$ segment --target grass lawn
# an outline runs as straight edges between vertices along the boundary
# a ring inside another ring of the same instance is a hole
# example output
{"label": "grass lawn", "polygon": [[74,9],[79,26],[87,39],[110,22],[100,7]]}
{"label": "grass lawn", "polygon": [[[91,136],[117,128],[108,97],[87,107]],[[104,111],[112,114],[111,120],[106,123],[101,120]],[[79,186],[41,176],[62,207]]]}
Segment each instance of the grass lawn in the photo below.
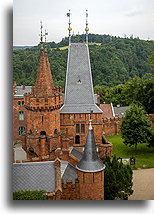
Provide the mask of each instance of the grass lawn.
{"label": "grass lawn", "polygon": [[135,157],[136,162],[135,164],[135,168],[150,168],[154,167],[154,153],[153,148],[149,148],[148,149],[147,144],[138,144],[136,153],[135,151],[135,147],[133,145],[132,147],[126,146],[123,142],[123,140],[120,135],[114,135],[116,136],[112,136],[106,137],[108,141],[112,142],[113,146],[113,155],[115,154],[118,159],[118,157],[125,158]]}

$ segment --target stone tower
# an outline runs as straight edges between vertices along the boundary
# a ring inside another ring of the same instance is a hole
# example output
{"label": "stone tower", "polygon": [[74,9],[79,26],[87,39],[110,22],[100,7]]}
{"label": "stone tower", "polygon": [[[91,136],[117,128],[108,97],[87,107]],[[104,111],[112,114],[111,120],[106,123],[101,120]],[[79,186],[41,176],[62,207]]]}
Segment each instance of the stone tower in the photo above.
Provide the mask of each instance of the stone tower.
{"label": "stone tower", "polygon": [[56,149],[60,147],[60,109],[62,105],[62,91],[61,87],[54,86],[51,73],[50,66],[48,59],[47,51],[42,46],[40,50],[39,64],[38,68],[37,77],[35,85],[36,86],[32,88],[32,92],[24,95],[25,107],[27,110],[27,125],[26,129],[25,140],[23,143],[23,147],[26,151],[30,160],[33,157],[39,157],[39,159],[43,159],[43,158],[47,157],[51,159],[54,158],[54,154]]}
{"label": "stone tower", "polygon": [[78,175],[80,192],[80,200],[104,200],[104,173],[105,165],[100,161],[96,152],[96,148],[93,130],[90,122],[89,128],[88,131],[88,135],[86,141],[84,152],[82,158],[76,167],[78,171]]}

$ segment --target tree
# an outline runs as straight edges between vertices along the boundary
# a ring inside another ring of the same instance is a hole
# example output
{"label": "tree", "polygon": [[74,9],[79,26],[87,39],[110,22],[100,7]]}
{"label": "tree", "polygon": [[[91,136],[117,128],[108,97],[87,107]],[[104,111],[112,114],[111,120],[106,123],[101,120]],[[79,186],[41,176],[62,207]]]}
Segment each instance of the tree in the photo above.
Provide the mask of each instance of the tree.
{"label": "tree", "polygon": [[153,135],[152,123],[148,116],[147,117],[143,108],[137,104],[132,104],[130,107],[130,109],[126,110],[124,119],[123,120],[121,124],[121,133],[122,137],[124,140],[124,144],[131,146],[135,145],[135,150],[137,149],[137,145],[140,143],[149,143],[152,141]]}
{"label": "tree", "polygon": [[114,156],[113,159],[112,159],[108,157],[106,158],[105,163],[106,167],[104,173],[105,173],[104,182],[104,199],[107,200],[113,200],[117,198],[122,199],[122,200],[126,199],[133,193],[132,186],[133,185],[132,180],[132,170],[130,166],[128,165],[126,166],[122,164],[123,163],[117,161],[116,156]]}

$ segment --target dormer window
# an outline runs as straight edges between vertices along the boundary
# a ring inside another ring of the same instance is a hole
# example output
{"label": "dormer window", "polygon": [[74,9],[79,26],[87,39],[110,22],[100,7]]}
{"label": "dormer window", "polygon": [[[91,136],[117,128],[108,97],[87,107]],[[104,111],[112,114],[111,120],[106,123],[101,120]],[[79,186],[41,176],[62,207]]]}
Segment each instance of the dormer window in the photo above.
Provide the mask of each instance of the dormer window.
{"label": "dormer window", "polygon": [[77,84],[81,84],[81,80],[79,79],[77,82]]}
{"label": "dormer window", "polygon": [[82,84],[81,78],[79,77],[78,76],[77,84]]}

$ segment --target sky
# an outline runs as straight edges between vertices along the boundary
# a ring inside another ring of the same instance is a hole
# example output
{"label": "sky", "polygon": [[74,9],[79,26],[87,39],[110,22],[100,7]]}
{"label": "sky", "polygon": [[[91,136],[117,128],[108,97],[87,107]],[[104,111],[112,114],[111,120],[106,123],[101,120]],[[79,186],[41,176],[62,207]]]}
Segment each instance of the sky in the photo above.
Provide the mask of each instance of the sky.
{"label": "sky", "polygon": [[89,14],[88,20],[89,24],[89,33],[102,34],[108,34],[110,35],[124,37],[124,35],[138,37],[141,39],[153,39],[153,0],[84,0],[13,0],[13,45],[37,45],[39,42],[40,24],[40,20],[42,20],[44,28],[48,31],[48,35],[47,40],[50,41],[60,42],[63,37],[68,36],[68,18],[66,14],[70,8],[71,12],[71,24],[74,34],[83,33],[85,28],[85,20],[86,8]]}

